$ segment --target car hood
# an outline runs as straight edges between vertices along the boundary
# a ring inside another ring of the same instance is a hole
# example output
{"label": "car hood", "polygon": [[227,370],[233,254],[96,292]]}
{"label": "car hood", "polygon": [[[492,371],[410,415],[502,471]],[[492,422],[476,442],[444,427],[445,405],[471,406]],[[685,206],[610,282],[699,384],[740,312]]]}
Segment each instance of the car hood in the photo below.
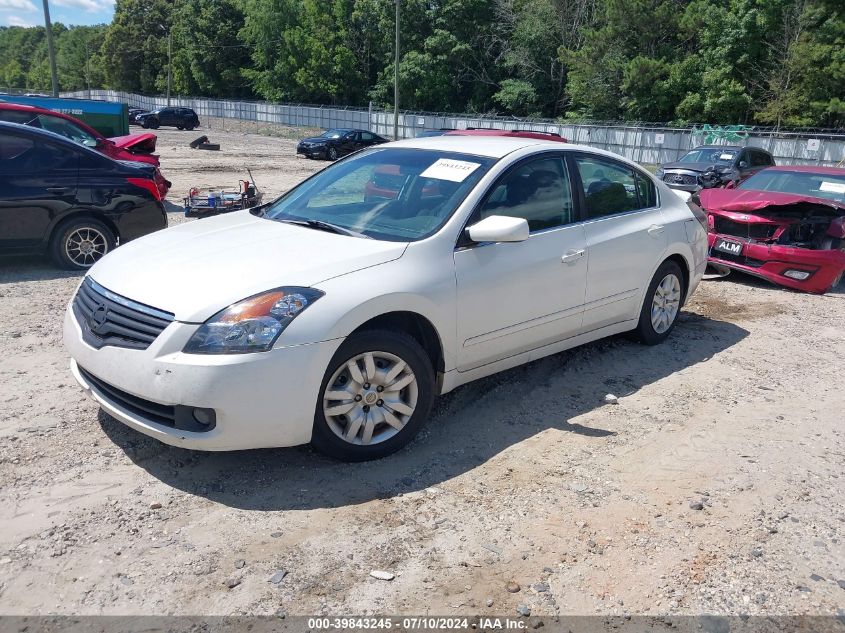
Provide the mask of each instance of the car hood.
{"label": "car hood", "polygon": [[662,170],[686,170],[696,172],[703,172],[714,166],[720,169],[729,170],[732,166],[723,164],[710,162],[697,162],[693,163],[689,162],[676,162],[672,163],[668,163],[661,166]]}
{"label": "car hood", "polygon": [[752,212],[758,211],[768,207],[780,207],[805,203],[827,206],[839,214],[845,214],[845,203],[841,203],[828,199],[796,194],[755,190],[733,189],[713,189],[703,189],[699,194],[702,208],[709,211]]}
{"label": "car hood", "polygon": [[309,137],[301,140],[300,143],[324,143],[333,140],[338,140],[336,139],[332,139],[324,137],[314,136],[316,137]]}
{"label": "car hood", "polygon": [[334,234],[257,217],[244,211],[194,221],[154,233],[121,246],[98,262],[90,271],[90,276],[104,287],[127,298],[174,314],[177,321],[203,322],[227,306],[252,295],[281,286],[313,286],[328,279],[398,259],[407,247],[407,243],[373,240]]}
{"label": "car hood", "polygon": [[157,135],[150,133],[144,133],[142,134],[133,134],[116,137],[110,137],[108,140],[112,141],[118,148],[130,150],[136,152],[153,153],[156,147]]}

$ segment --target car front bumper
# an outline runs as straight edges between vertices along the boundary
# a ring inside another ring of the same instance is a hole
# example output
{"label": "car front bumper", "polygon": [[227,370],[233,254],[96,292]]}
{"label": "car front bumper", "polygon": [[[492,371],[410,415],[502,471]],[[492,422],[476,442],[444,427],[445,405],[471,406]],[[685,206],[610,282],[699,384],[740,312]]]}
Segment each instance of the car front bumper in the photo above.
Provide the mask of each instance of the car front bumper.
{"label": "car front bumper", "polygon": [[327,149],[324,145],[323,147],[297,147],[297,154],[312,158],[324,158],[327,153]]}
{"label": "car front bumper", "polygon": [[[819,294],[827,292],[841,277],[845,269],[845,252],[837,250],[815,250],[779,245],[768,244],[745,240],[735,236],[708,232],[709,263],[734,269],[766,279],[776,284],[802,291]],[[729,255],[713,249],[713,245],[719,237],[735,242],[743,242],[741,255]],[[810,276],[803,281],[783,275],[788,271],[800,271],[809,272]]]}
{"label": "car front bumper", "polygon": [[[171,445],[191,449],[218,451],[299,445],[310,442],[315,409],[324,372],[342,340],[338,340],[288,347],[279,347],[267,352],[249,354],[217,355],[184,354],[181,350],[197,328],[197,324],[172,322],[145,351],[113,347],[93,348],[83,341],[80,327],[70,307],[64,318],[64,343],[71,356],[70,370],[80,386],[110,415],[133,429]],[[160,422],[153,416],[127,402],[146,402],[146,406],[214,409],[215,423],[207,432],[182,430]],[[105,389],[85,377],[83,370],[109,388]]]}

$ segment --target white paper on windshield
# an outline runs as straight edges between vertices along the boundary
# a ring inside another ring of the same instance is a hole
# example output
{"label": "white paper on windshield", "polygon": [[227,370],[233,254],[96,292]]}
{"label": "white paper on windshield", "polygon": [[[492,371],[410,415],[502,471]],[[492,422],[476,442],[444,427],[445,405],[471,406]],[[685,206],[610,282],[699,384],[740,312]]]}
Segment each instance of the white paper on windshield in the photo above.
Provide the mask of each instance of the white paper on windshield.
{"label": "white paper on windshield", "polygon": [[826,181],[822,181],[819,187],[820,191],[835,193],[845,194],[845,183],[832,182]]}
{"label": "white paper on windshield", "polygon": [[734,157],[734,155],[729,153],[724,153],[720,155],[720,160],[732,160]]}
{"label": "white paper on windshield", "polygon": [[420,177],[451,181],[454,182],[461,182],[467,178],[481,164],[472,162],[450,159],[438,159],[424,171],[420,175]]}

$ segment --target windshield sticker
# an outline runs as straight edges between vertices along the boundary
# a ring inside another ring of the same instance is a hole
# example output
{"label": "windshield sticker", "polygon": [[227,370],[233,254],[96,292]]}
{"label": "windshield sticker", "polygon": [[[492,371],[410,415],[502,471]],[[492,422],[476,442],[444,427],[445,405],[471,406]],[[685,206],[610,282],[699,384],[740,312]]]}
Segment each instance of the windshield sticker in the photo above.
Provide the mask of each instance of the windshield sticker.
{"label": "windshield sticker", "polygon": [[731,161],[734,157],[734,154],[726,153],[722,153],[719,158],[721,160]]}
{"label": "windshield sticker", "polygon": [[819,191],[827,192],[845,194],[845,183],[822,181],[819,187]]}
{"label": "windshield sticker", "polygon": [[451,181],[454,182],[461,182],[480,166],[480,164],[471,162],[449,159],[439,159],[420,174],[420,177]]}

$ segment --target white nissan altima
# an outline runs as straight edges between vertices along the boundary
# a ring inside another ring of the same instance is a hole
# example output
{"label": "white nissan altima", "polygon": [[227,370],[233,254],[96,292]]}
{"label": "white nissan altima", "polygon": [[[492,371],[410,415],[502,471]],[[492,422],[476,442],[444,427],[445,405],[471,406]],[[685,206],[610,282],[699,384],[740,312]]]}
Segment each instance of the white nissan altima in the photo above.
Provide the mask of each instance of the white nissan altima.
{"label": "white nissan altima", "polygon": [[253,209],[179,225],[121,246],[91,268],[67,309],[63,331],[74,377],[107,413],[134,429],[172,445],[207,451],[313,444],[320,451],[348,461],[383,457],[407,443],[427,419],[434,397],[467,382],[616,333],[634,331],[645,344],[658,344],[670,334],[682,305],[700,282],[707,260],[706,228],[682,199],[632,162],[592,148],[521,138],[443,136],[390,143],[356,153],[318,173],[273,202]]}

